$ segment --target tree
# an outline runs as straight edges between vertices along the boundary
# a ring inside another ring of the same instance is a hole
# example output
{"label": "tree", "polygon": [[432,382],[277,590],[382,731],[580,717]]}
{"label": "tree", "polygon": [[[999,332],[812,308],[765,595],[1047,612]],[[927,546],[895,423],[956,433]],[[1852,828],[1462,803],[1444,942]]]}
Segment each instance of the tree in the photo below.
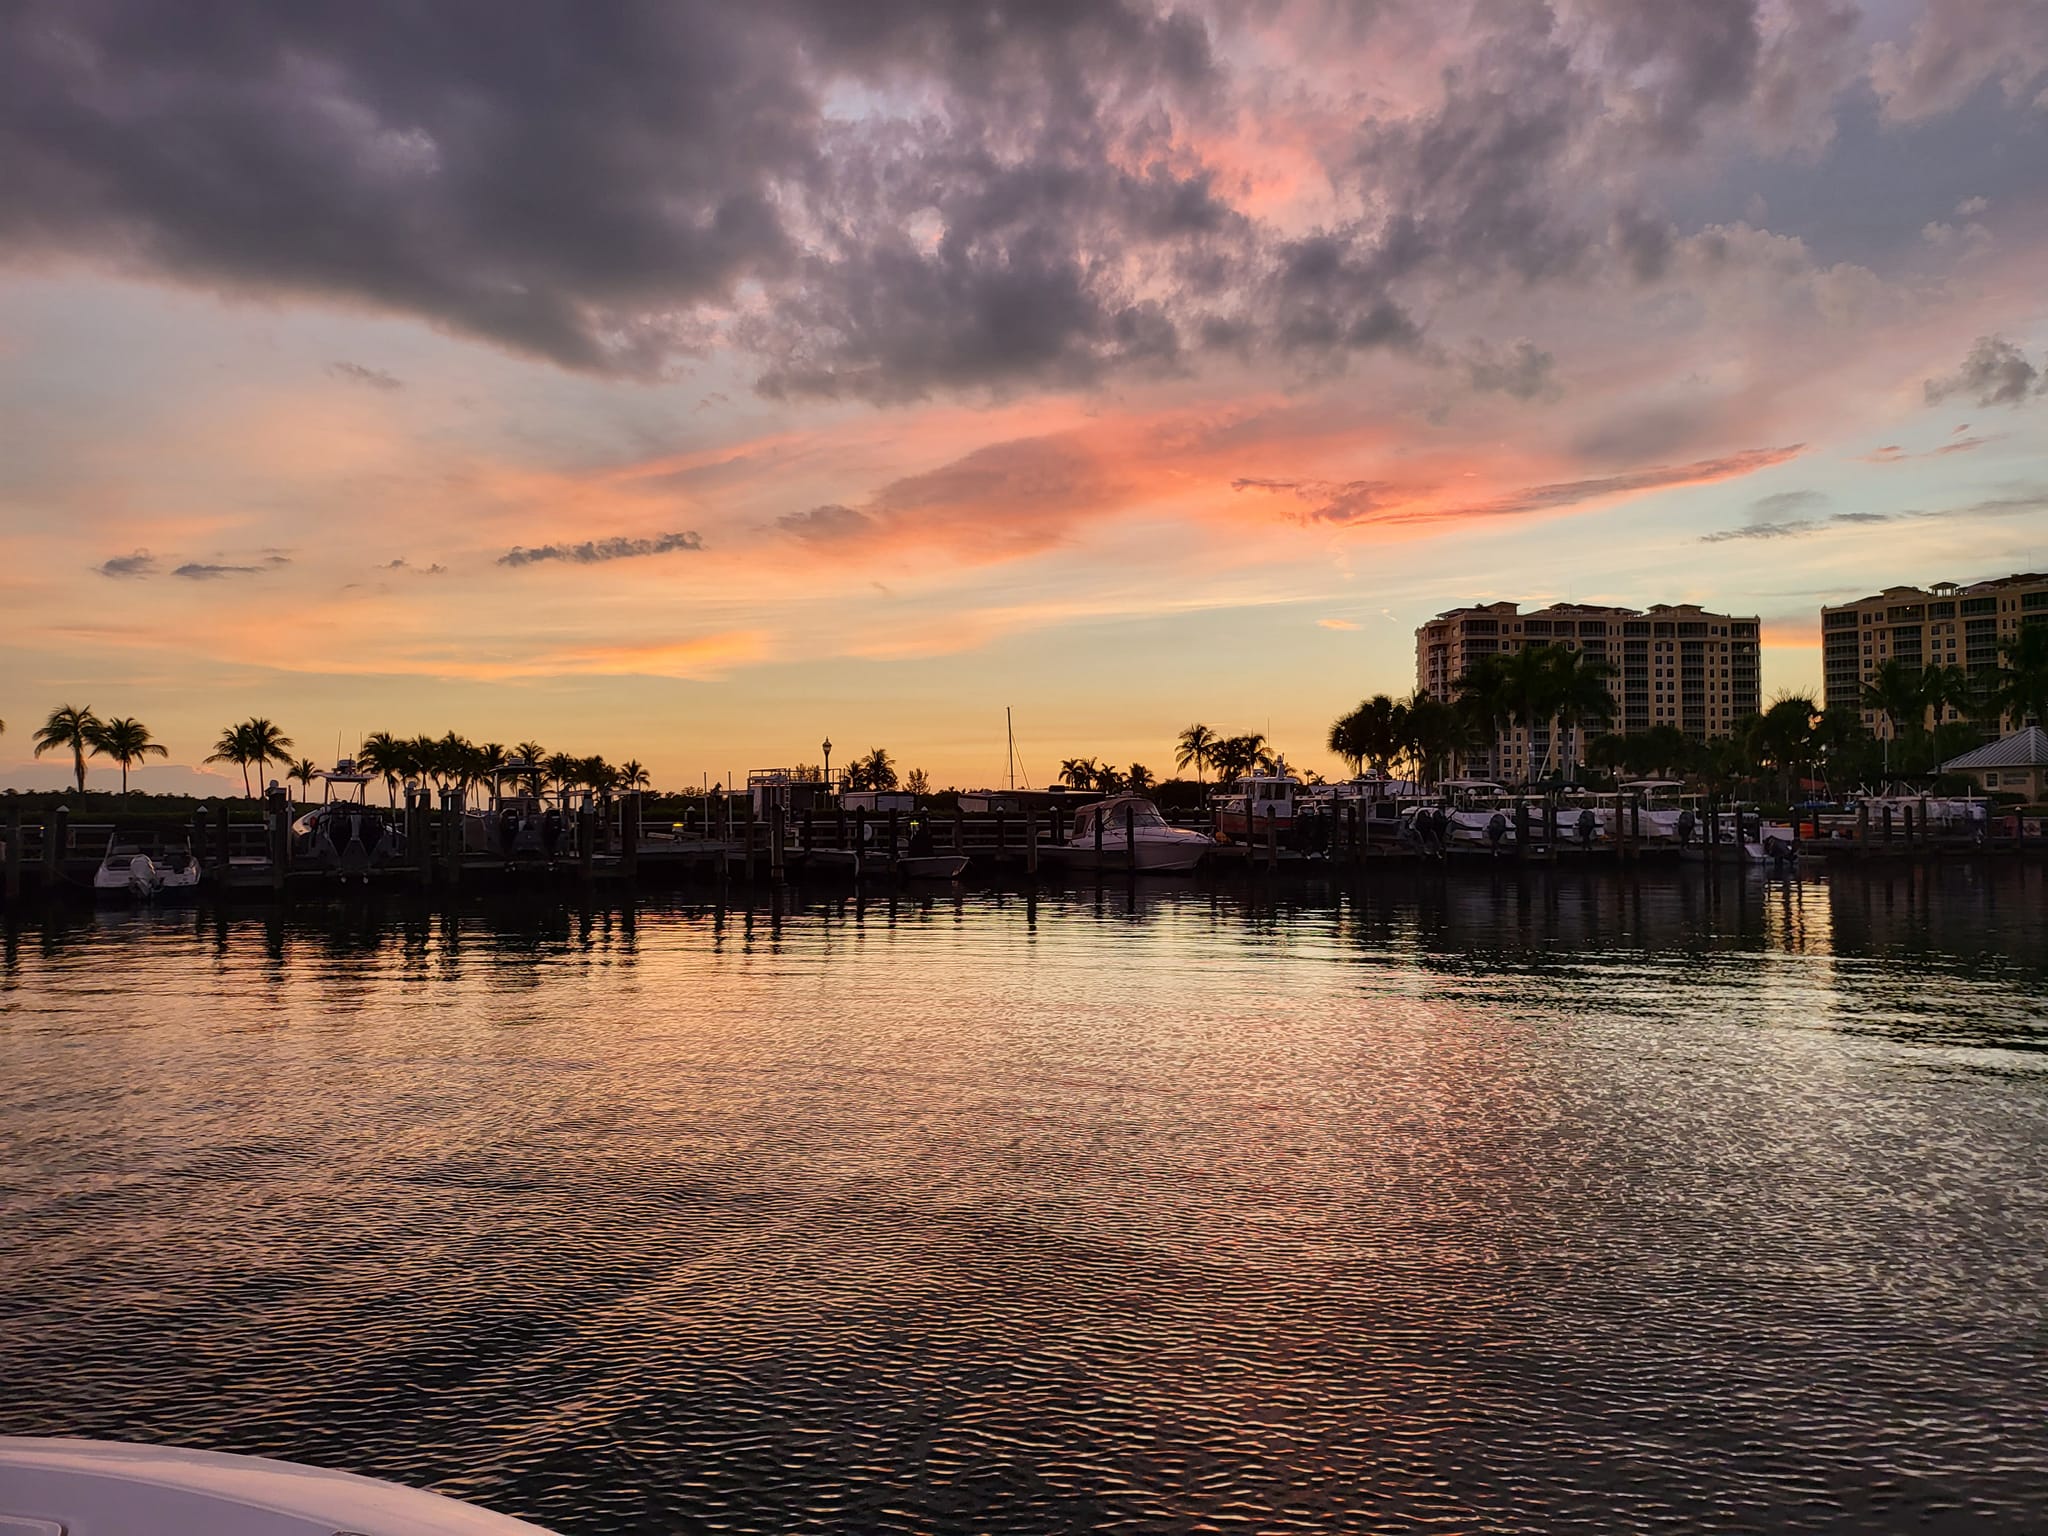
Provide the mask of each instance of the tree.
{"label": "tree", "polygon": [[910,795],[922,797],[931,793],[930,777],[923,768],[914,768],[904,777],[903,786]]}
{"label": "tree", "polygon": [[1355,775],[1368,762],[1379,773],[1386,774],[1394,757],[1402,751],[1408,739],[1408,707],[1382,693],[1362,702],[1357,708],[1333,723],[1329,738],[1329,749],[1351,763]]}
{"label": "tree", "polygon": [[619,768],[619,783],[621,788],[629,790],[644,790],[651,787],[651,774],[636,760],[628,760]]}
{"label": "tree", "polygon": [[1124,775],[1111,765],[1100,765],[1095,769],[1094,788],[1103,795],[1114,795],[1122,792],[1125,787]]}
{"label": "tree", "polygon": [[1483,747],[1491,758],[1497,755],[1498,739],[1512,721],[1516,709],[1514,697],[1515,681],[1509,674],[1505,657],[1497,654],[1478,657],[1452,684],[1456,701],[1473,748]]}
{"label": "tree", "polygon": [[[1920,670],[1894,659],[1885,661],[1859,690],[1859,703],[1862,708],[1879,714],[1888,724],[1887,742],[1909,730],[1923,730],[1927,706],[1927,691],[1924,676]],[[1887,745],[1885,767],[1889,772],[1889,749]]]}
{"label": "tree", "polygon": [[1616,711],[1609,683],[1614,671],[1605,661],[1559,646],[1545,648],[1551,673],[1549,702],[1552,716],[1560,729],[1552,733],[1553,744],[1564,729],[1573,731],[1575,743],[1580,726],[1606,726]]}
{"label": "tree", "polygon": [[1183,770],[1193,767],[1198,784],[1202,782],[1204,769],[1212,763],[1212,752],[1217,740],[1216,733],[1207,725],[1196,723],[1184,728],[1177,738],[1175,762],[1177,767]]}
{"label": "tree", "polygon": [[1152,789],[1155,783],[1154,775],[1145,765],[1133,763],[1123,777],[1125,786],[1132,794],[1143,794]]}
{"label": "tree", "polygon": [[252,717],[239,729],[246,730],[249,754],[248,761],[257,768],[259,780],[271,763],[288,764],[291,760],[288,750],[295,744],[273,722],[261,717]]}
{"label": "tree", "polygon": [[146,725],[131,717],[115,717],[103,722],[96,722],[88,731],[88,742],[92,751],[109,758],[120,766],[122,777],[122,795],[127,794],[129,769],[151,756],[167,758],[167,749],[155,741]]}
{"label": "tree", "polygon": [[386,782],[389,802],[395,808],[396,787],[405,774],[403,745],[390,733],[381,731],[373,733],[364,739],[357,750],[356,761],[360,767],[381,776]]}
{"label": "tree", "polygon": [[302,798],[310,804],[310,786],[312,779],[319,776],[320,771],[315,763],[309,758],[303,758],[290,763],[286,775],[287,779],[298,782],[303,790]]}
{"label": "tree", "polygon": [[1418,779],[1426,785],[1442,776],[1451,757],[1469,747],[1472,735],[1466,715],[1451,701],[1434,697],[1425,690],[1418,690],[1407,702],[1407,726],[1408,748],[1416,763]]}
{"label": "tree", "polygon": [[2031,721],[2048,726],[2048,624],[2036,622],[2023,625],[2014,639],[2002,645],[1999,669],[1994,676],[1990,693],[2002,715],[2009,716],[2016,729]]}
{"label": "tree", "polygon": [[889,753],[883,747],[874,747],[855,764],[866,788],[880,792],[897,789],[899,781],[898,772]]}
{"label": "tree", "polygon": [[86,774],[86,755],[101,723],[89,706],[81,708],[67,704],[52,711],[33,739],[33,755],[39,759],[46,751],[67,750],[72,754],[76,786],[83,793]]}
{"label": "tree", "polygon": [[1227,782],[1260,771],[1270,771],[1277,767],[1277,761],[1267,745],[1265,736],[1261,733],[1247,733],[1219,739],[1210,750],[1209,761],[1218,773],[1220,781]]}
{"label": "tree", "polygon": [[1746,744],[1752,760],[1762,767],[1777,771],[1785,800],[1788,804],[1793,798],[1792,781],[1797,770],[1813,761],[1818,746],[1817,727],[1822,715],[1810,697],[1788,695],[1775,701],[1749,727]]}
{"label": "tree", "polygon": [[1087,789],[1093,785],[1099,769],[1096,759],[1076,757],[1063,760],[1059,772],[1059,780],[1073,789]]}

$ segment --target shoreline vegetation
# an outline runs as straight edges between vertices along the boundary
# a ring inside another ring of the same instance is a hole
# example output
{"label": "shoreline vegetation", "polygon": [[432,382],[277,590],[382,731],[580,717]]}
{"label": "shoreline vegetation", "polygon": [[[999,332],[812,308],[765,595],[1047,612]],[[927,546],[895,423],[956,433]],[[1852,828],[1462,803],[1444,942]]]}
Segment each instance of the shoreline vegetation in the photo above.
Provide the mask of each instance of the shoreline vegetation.
{"label": "shoreline vegetation", "polygon": [[[1554,644],[1485,658],[1454,682],[1452,697],[1374,695],[1331,722],[1324,745],[1353,771],[1434,786],[1456,767],[1493,766],[1496,743],[1512,732],[1544,748],[1539,770],[1517,788],[1600,788],[1628,778],[1667,776],[1702,791],[1785,805],[1803,797],[1904,779],[1948,788],[1937,767],[1997,734],[2001,721],[2048,720],[2048,624],[2028,626],[2002,648],[1997,666],[1978,670],[1887,662],[1862,688],[1858,711],[1824,710],[1808,695],[1785,694],[1723,736],[1701,739],[1666,723],[1628,734],[1615,732],[1614,670],[1604,662]],[[357,768],[382,784],[391,805],[407,783],[474,796],[516,765],[531,765],[518,777],[547,791],[644,792],[656,804],[696,805],[728,792],[721,784],[658,788],[641,762],[547,750],[539,741],[474,743],[451,729],[437,737],[371,732],[352,755]],[[170,753],[141,720],[66,702],[51,710],[31,738],[34,755],[70,758],[73,789],[0,792],[24,811],[66,806],[112,813],[181,813],[231,796],[129,790],[130,771]],[[1079,792],[1148,794],[1170,812],[1201,810],[1211,787],[1248,775],[1287,772],[1286,756],[1262,733],[1227,734],[1199,721],[1183,728],[1168,749],[1180,777],[1160,778],[1142,762],[1119,767],[1088,754],[1062,758],[1055,782]],[[260,715],[224,728],[203,761],[240,770],[246,800],[259,798],[270,781],[296,787],[295,803],[311,803],[325,768],[293,753],[297,743],[278,724]],[[877,746],[854,758],[838,775],[845,790],[901,791],[943,810],[968,786],[937,788],[923,768],[901,769],[888,749]],[[88,773],[97,759],[120,771],[119,792],[88,790]],[[821,765],[798,764],[796,778],[824,781]],[[1864,711],[1884,724],[1880,734],[1863,723]]]}

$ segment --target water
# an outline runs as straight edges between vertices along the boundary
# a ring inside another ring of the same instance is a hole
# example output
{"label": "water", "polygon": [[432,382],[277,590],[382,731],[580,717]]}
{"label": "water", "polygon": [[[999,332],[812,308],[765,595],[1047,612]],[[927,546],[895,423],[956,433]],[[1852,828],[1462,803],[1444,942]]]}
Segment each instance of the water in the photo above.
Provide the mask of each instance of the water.
{"label": "water", "polygon": [[173,913],[10,932],[0,953],[0,1431],[140,1438],[283,1456],[427,1485],[576,1533],[659,1531],[1474,1530],[2035,1529],[2048,1499],[2048,870],[1956,868],[1821,882],[1488,879],[1251,898],[1193,885],[715,910],[318,913],[289,924]]}

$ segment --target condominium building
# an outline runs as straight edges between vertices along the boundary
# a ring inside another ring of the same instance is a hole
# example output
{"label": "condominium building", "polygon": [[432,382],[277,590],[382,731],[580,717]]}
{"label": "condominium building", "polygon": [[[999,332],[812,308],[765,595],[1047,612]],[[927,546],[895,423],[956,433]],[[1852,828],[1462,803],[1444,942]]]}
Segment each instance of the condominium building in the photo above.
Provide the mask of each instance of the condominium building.
{"label": "condominium building", "polygon": [[[1417,685],[1438,697],[1455,697],[1457,682],[1479,658],[1550,644],[1576,650],[1609,665],[1616,715],[1602,729],[1631,734],[1666,724],[1697,740],[1728,734],[1739,721],[1762,710],[1758,618],[1709,612],[1695,605],[1654,605],[1647,609],[1565,603],[1521,613],[1516,602],[1499,602],[1443,612],[1417,629]],[[1582,755],[1577,730],[1567,729],[1554,744],[1547,728],[1511,727],[1485,754],[1473,754],[1461,767],[1510,782],[1526,780],[1565,758]]]}
{"label": "condominium building", "polygon": [[[1998,669],[2001,646],[2011,641],[2025,623],[2048,623],[2048,574],[2030,573],[1963,585],[1942,581],[1925,588],[1900,586],[1848,603],[1821,608],[1825,709],[1855,712],[1872,731],[1886,735],[1894,724],[1861,704],[1861,689],[1886,661],[1897,661],[1915,669],[1955,665],[1974,675]],[[2025,722],[2007,721],[2004,728],[2014,729]],[[1951,706],[1948,717],[1961,717]]]}

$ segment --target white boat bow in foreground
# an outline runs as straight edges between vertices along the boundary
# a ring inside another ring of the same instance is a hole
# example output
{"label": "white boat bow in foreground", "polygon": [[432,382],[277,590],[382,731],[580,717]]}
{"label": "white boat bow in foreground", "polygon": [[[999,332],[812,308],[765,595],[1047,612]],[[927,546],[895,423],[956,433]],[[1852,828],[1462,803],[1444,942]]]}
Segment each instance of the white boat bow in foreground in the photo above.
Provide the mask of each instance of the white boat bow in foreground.
{"label": "white boat bow in foreground", "polygon": [[78,1439],[0,1437],[0,1536],[549,1536],[543,1528],[434,1494],[364,1477],[264,1458]]}

